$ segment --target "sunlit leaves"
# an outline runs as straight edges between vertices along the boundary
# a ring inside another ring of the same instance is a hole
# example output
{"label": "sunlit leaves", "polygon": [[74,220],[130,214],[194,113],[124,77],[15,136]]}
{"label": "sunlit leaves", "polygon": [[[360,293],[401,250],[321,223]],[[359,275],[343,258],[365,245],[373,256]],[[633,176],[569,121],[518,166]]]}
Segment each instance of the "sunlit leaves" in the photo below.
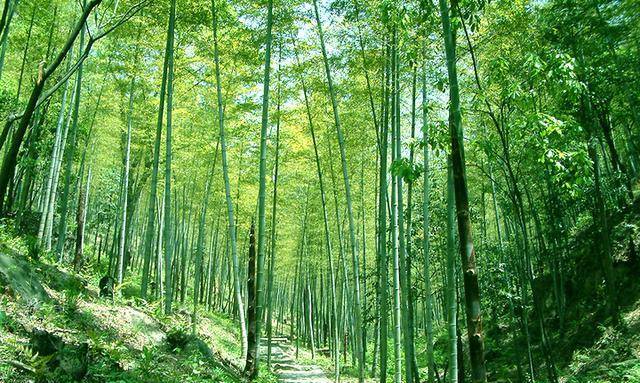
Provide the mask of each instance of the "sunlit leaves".
{"label": "sunlit leaves", "polygon": [[390,171],[392,175],[402,177],[405,182],[411,183],[420,177],[423,169],[420,165],[415,163],[411,163],[408,158],[401,158],[393,162],[390,167]]}

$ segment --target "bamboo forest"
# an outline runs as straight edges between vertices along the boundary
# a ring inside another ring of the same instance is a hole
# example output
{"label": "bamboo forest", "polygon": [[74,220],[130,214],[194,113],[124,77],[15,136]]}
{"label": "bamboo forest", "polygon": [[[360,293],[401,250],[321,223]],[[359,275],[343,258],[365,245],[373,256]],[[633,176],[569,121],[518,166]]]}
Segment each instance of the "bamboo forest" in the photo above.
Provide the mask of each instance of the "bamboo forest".
{"label": "bamboo forest", "polygon": [[191,383],[207,382],[360,383],[640,383],[640,0],[0,0],[0,382]]}

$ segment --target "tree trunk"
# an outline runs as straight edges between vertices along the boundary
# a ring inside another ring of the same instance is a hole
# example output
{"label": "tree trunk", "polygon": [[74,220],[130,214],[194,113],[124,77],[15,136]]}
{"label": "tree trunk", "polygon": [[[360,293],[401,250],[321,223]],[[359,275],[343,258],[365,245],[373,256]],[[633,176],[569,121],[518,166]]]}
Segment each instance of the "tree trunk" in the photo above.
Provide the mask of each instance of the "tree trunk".
{"label": "tree trunk", "polygon": [[7,20],[9,11],[12,5],[12,0],[5,0],[3,6],[2,15],[1,13],[0,20],[0,34],[1,36],[4,31],[4,30],[7,25]]}
{"label": "tree trunk", "polygon": [[364,382],[365,368],[364,353],[361,340],[362,334],[362,310],[361,306],[358,255],[358,251],[355,233],[355,225],[353,215],[351,192],[343,133],[338,109],[337,100],[334,88],[325,45],[323,32],[318,9],[317,0],[314,0],[314,10],[323,59],[327,79],[327,83],[331,100],[333,114],[338,141],[340,149],[340,153],[345,190],[345,194],[347,205],[347,212],[349,223],[349,228],[351,251],[353,267],[354,301],[354,321],[355,332],[354,336],[356,344],[356,354],[358,361],[358,382]]}
{"label": "tree trunk", "polygon": [[25,48],[24,48],[19,78],[18,81],[18,88],[16,94],[16,104],[18,104],[20,100],[21,91],[24,74],[25,64],[26,66],[27,57],[31,41],[32,32],[35,19],[36,10],[39,8],[34,5],[32,7],[32,12],[30,20],[26,39]]}
{"label": "tree trunk", "polygon": [[[8,45],[8,37],[11,24],[15,11],[19,4],[19,0],[14,0],[11,4],[11,0],[7,0],[3,10],[2,21],[0,21],[0,79],[3,73],[6,50]],[[8,11],[8,13],[4,13]]]}
{"label": "tree trunk", "polygon": [[256,278],[256,269],[257,263],[256,254],[255,231],[255,226],[252,222],[250,229],[249,238],[248,271],[247,278],[247,310],[248,332],[248,350],[246,358],[246,364],[244,372],[250,379],[253,379],[251,374],[256,374],[258,370],[252,370],[249,368],[257,369],[257,360],[258,356],[257,351],[258,346],[256,332],[258,320],[256,303],[257,299]]}
{"label": "tree trunk", "polygon": [[380,150],[379,188],[378,207],[378,256],[379,260],[378,265],[378,279],[380,315],[379,321],[380,367],[380,383],[386,383],[387,379],[388,339],[388,268],[387,245],[387,191],[388,187],[387,182],[387,174],[388,170],[387,161],[387,153],[389,129],[389,103],[390,65],[389,59],[390,55],[389,48],[386,47],[385,74],[383,94],[384,98],[382,115],[383,119]]}
{"label": "tree trunk", "polygon": [[174,45],[175,29],[176,7],[176,0],[171,0],[167,41],[168,68],[167,90],[167,113],[165,161],[165,197],[164,228],[164,280],[165,284],[164,311],[165,315],[171,314],[172,310],[173,289],[172,288],[172,261],[174,241],[172,224],[171,219],[171,183],[172,139],[172,123],[174,60]]}
{"label": "tree trunk", "polygon": [[423,203],[422,207],[423,217],[423,244],[424,266],[425,292],[426,329],[427,349],[427,360],[428,370],[427,383],[433,383],[435,374],[433,323],[433,305],[431,284],[430,247],[430,186],[429,141],[429,130],[427,116],[426,69],[426,64],[422,69],[422,95],[423,153]]}
{"label": "tree trunk", "polygon": [[[333,257],[332,244],[330,236],[330,232],[328,216],[328,211],[322,171],[313,121],[307,88],[304,75],[300,75],[300,81],[302,86],[306,110],[314,151],[314,155],[323,211],[324,235],[328,258],[331,277],[332,310],[333,326],[333,348],[334,378],[335,382],[340,382],[340,368],[339,347],[340,343],[339,330],[338,312],[336,290],[336,278]],[[300,61],[298,55],[297,50],[294,49],[297,64],[300,65]]]}
{"label": "tree trunk", "polygon": [[277,106],[276,117],[275,162],[273,174],[273,188],[270,242],[270,258],[268,274],[268,281],[266,301],[267,309],[267,321],[266,319],[268,341],[267,362],[268,366],[271,367],[271,353],[272,325],[272,314],[273,308],[271,300],[272,294],[276,254],[276,230],[277,194],[279,163],[280,135],[280,118],[281,96],[281,74],[280,69],[282,47],[280,44],[278,70]]}
{"label": "tree trunk", "polygon": [[257,253],[256,288],[256,312],[257,320],[255,324],[255,329],[253,343],[255,346],[255,350],[249,349],[249,354],[254,351],[254,358],[247,357],[245,369],[251,380],[256,379],[258,372],[259,350],[263,308],[264,267],[266,248],[265,242],[266,234],[266,172],[267,130],[269,123],[269,93],[272,37],[273,15],[273,0],[268,0],[267,8],[267,25],[266,38],[265,61],[263,83],[262,114],[260,141],[259,181],[258,202],[258,222]]}
{"label": "tree trunk", "polygon": [[449,156],[447,170],[447,247],[446,270],[446,304],[448,312],[447,318],[448,328],[448,350],[449,356],[448,360],[449,368],[448,373],[450,383],[458,383],[458,368],[457,364],[458,358],[457,335],[457,307],[456,286],[455,263],[455,210],[454,212],[455,196],[451,159]]}
{"label": "tree trunk", "polygon": [[473,382],[486,382],[486,372],[484,358],[484,343],[482,331],[482,319],[480,307],[480,293],[473,242],[469,209],[468,191],[466,181],[465,163],[458,83],[456,64],[455,37],[451,27],[448,0],[439,0],[440,12],[444,36],[450,92],[450,114],[449,118],[452,162],[458,226],[459,242],[459,249],[464,277],[465,299],[472,377]]}
{"label": "tree trunk", "polygon": [[[135,77],[133,74],[129,89],[129,101],[127,117],[127,128],[125,150],[124,172],[122,194],[122,217],[120,237],[119,248],[118,271],[118,285],[121,286],[123,282],[124,267],[125,261],[125,245],[127,229],[127,210],[129,183],[130,165],[131,132],[132,128],[134,103]],[[118,289],[120,296],[121,294],[121,289]]]}
{"label": "tree trunk", "polygon": [[[156,125],[156,131],[154,145],[154,152],[148,207],[148,218],[145,236],[144,259],[141,286],[141,298],[146,300],[147,296],[150,273],[151,257],[153,252],[154,242],[154,235],[156,227],[157,182],[158,183],[159,162],[163,120],[167,82],[167,76],[169,60],[169,39],[167,38],[163,63],[163,70],[159,98],[158,115]],[[162,213],[158,211],[158,216]]]}
{"label": "tree trunk", "polygon": [[[68,205],[70,197],[70,188],[72,173],[73,159],[77,143],[77,136],[79,112],[82,86],[83,72],[83,65],[78,68],[75,86],[74,104],[73,109],[70,141],[70,145],[65,168],[65,175],[60,212],[60,219],[58,229],[58,240],[56,249],[56,253],[58,257],[58,262],[62,263],[64,255],[64,249],[66,240]],[[80,33],[79,49],[80,56],[84,47],[85,29],[83,27]],[[83,3],[86,5],[86,1]]]}
{"label": "tree trunk", "polygon": [[240,271],[237,250],[236,225],[234,217],[234,208],[231,195],[227,154],[224,125],[224,112],[221,83],[218,47],[217,26],[217,10],[215,0],[212,0],[213,33],[214,39],[214,57],[216,84],[217,106],[218,123],[220,138],[221,151],[223,175],[225,187],[225,194],[228,217],[228,240],[230,245],[233,268],[235,298],[238,310],[242,342],[242,358],[246,360],[248,349],[248,338],[243,299],[240,284]]}
{"label": "tree trunk", "polygon": [[84,185],[84,190],[80,189],[78,195],[78,206],[76,216],[76,220],[77,224],[76,229],[76,238],[74,258],[73,263],[74,271],[78,271],[82,266],[84,262],[85,225],[88,205],[91,176],[91,166],[89,166],[86,181]]}

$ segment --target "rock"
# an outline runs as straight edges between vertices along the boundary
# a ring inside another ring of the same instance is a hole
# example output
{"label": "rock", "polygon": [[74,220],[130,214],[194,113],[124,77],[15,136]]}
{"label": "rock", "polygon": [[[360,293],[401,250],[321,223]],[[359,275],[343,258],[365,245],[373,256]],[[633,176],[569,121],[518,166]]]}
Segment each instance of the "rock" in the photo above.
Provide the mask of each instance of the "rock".
{"label": "rock", "polygon": [[168,333],[166,337],[166,341],[169,349],[172,351],[177,350],[182,350],[189,354],[196,351],[208,358],[213,358],[213,352],[206,342],[194,335],[187,333],[179,328]]}
{"label": "rock", "polygon": [[80,276],[64,270],[55,265],[40,264],[41,273],[43,280],[48,286],[57,291],[65,291],[84,292],[88,284],[86,280]]}
{"label": "rock", "polygon": [[169,350],[173,351],[177,349],[184,350],[190,341],[190,336],[184,331],[180,329],[176,329],[169,332],[166,337],[166,342]]}
{"label": "rock", "polygon": [[48,332],[44,330],[38,329],[34,329],[31,334],[30,339],[30,346],[33,352],[41,356],[47,356],[55,354],[62,346],[63,343],[62,338],[57,335]]}
{"label": "rock", "polygon": [[193,336],[187,345],[186,345],[185,349],[188,353],[192,353],[197,350],[200,354],[209,359],[213,358],[213,353],[211,349],[206,342],[199,338]]}
{"label": "rock", "polygon": [[46,292],[31,267],[30,264],[18,255],[12,255],[7,252],[0,252],[0,287],[4,287],[0,291],[8,295],[19,299],[26,304],[36,306],[40,303],[48,300],[49,298]]}
{"label": "rock", "polygon": [[87,375],[89,361],[88,360],[89,349],[88,343],[84,342],[79,344],[66,343],[60,336],[41,329],[34,329],[30,336],[30,344],[32,351],[40,356],[45,357],[49,356],[51,357],[47,364],[50,370],[54,371],[59,368],[62,371],[76,381],[80,381]]}
{"label": "rock", "polygon": [[100,297],[103,297],[113,299],[113,298],[115,279],[108,275],[104,275],[100,280],[99,283]]}
{"label": "rock", "polygon": [[61,369],[75,380],[80,381],[85,377],[88,371],[88,354],[89,350],[88,343],[84,342],[77,345],[64,344],[58,355],[59,365]]}

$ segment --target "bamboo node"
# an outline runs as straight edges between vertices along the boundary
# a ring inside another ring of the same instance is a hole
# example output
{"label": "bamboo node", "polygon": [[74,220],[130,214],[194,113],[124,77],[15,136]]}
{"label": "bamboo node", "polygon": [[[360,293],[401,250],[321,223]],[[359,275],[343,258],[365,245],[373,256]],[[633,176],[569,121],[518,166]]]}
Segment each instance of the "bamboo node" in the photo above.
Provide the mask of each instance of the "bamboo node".
{"label": "bamboo node", "polygon": [[40,62],[38,66],[38,72],[37,83],[39,84],[43,81],[44,73],[44,68],[45,62],[44,60]]}

